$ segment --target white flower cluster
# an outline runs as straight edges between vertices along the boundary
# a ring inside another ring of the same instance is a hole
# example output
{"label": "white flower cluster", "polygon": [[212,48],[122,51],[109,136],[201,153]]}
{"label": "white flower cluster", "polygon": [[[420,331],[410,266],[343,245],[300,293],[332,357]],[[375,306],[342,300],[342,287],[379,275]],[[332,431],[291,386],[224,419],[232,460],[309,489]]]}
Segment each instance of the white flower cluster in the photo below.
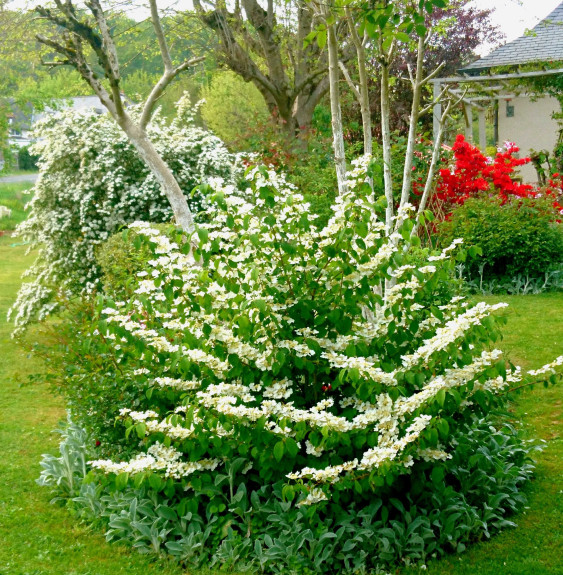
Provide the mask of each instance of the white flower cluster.
{"label": "white flower cluster", "polygon": [[552,362],[536,370],[532,370],[528,371],[528,374],[534,376],[539,376],[543,375],[556,373],[556,367],[563,366],[563,356],[559,356]]}
{"label": "white flower cluster", "polygon": [[146,454],[139,454],[133,459],[127,462],[116,463],[109,460],[97,460],[88,462],[93,468],[108,473],[120,474],[121,473],[136,474],[148,471],[157,471],[163,473],[164,477],[178,479],[185,477],[197,471],[206,470],[215,470],[220,463],[219,459],[207,459],[194,462],[186,462],[182,461],[182,454],[173,448],[164,446],[158,442],[149,447]]}
{"label": "white flower cluster", "polygon": [[[40,172],[34,187],[29,217],[18,229],[18,233],[30,242],[30,249],[39,247],[39,256],[30,273],[35,279],[21,288],[11,313],[17,327],[24,326],[34,319],[40,319],[55,309],[58,296],[68,293],[76,294],[99,287],[100,269],[96,261],[96,248],[126,224],[139,219],[154,222],[170,222],[172,210],[157,180],[140,159],[124,134],[109,116],[86,112],[65,111],[48,117],[37,125],[33,152],[40,156],[39,164]],[[194,187],[212,177],[225,179],[227,184],[232,184],[235,176],[234,158],[216,136],[195,126],[191,113],[186,111],[186,102],[180,102],[178,117],[170,124],[156,114],[148,128],[149,138],[174,173],[181,188],[190,195]],[[204,198],[196,194],[188,199],[193,212],[197,214],[205,206]]]}
{"label": "white flower cluster", "polygon": [[[489,351],[481,343],[484,319],[505,304],[470,306],[460,298],[437,300],[431,289],[433,276],[449,263],[457,242],[417,266],[406,260],[402,236],[386,237],[384,224],[379,220],[371,200],[351,191],[335,203],[334,214],[326,227],[319,231],[309,217],[307,203],[276,173],[254,168],[247,173],[254,194],[234,195],[224,183],[216,182],[209,222],[200,226],[201,237],[207,238],[188,256],[164,234],[141,222],[133,228],[151,244],[155,256],[138,284],[137,296],[126,306],[112,306],[105,312],[109,330],[125,331],[134,340],[157,352],[160,377],[146,380],[168,390],[178,390],[178,406],[163,418],[151,412],[125,412],[126,416],[143,423],[147,434],[161,433],[176,442],[196,434],[212,443],[219,436],[222,446],[257,426],[271,435],[271,442],[297,449],[296,464],[287,478],[314,484],[303,504],[313,504],[327,497],[321,485],[368,474],[390,464],[406,473],[416,460],[445,460],[449,445],[423,445],[423,440],[433,428],[436,403],[443,405],[447,394],[460,399],[453,409],[468,409],[475,392],[499,393],[522,374],[497,368],[503,357],[498,350]],[[355,445],[361,439],[361,447],[343,450],[343,446]],[[386,280],[395,279],[394,285],[385,290]]]}

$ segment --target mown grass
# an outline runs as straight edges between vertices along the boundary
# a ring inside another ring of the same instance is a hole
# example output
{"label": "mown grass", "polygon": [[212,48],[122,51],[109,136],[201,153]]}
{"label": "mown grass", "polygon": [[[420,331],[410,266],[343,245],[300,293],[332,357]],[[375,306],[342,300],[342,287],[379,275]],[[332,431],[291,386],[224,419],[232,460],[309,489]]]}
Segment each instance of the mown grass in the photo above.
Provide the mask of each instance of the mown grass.
{"label": "mown grass", "polygon": [[[12,239],[0,238],[0,411],[0,443],[3,452],[0,462],[0,575],[180,575],[181,569],[166,560],[145,557],[120,546],[107,544],[101,534],[77,522],[65,509],[49,503],[50,493],[34,483],[40,472],[39,462],[42,452],[57,452],[57,437],[51,433],[65,414],[61,400],[52,395],[46,383],[27,384],[27,375],[42,372],[42,366],[35,358],[27,356],[9,337],[10,327],[6,321],[6,311],[13,300],[23,271],[32,261],[32,255],[25,256],[23,246],[12,247]],[[563,573],[561,524],[563,516],[562,501],[563,483],[561,474],[563,451],[560,429],[562,392],[560,388],[524,390],[514,405],[514,419],[523,421],[530,437],[538,437],[546,441],[545,449],[538,457],[537,477],[529,489],[530,508],[516,519],[520,528],[502,533],[490,541],[476,544],[462,555],[428,563],[426,573],[434,575],[554,575]],[[499,345],[526,368],[538,367],[563,352],[563,294],[547,294],[539,296],[515,296],[488,300],[504,299],[510,303],[505,339]],[[421,573],[420,569],[404,569],[397,573]],[[213,575],[210,570],[197,575]]]}
{"label": "mown grass", "polygon": [[78,523],[66,510],[50,503],[50,494],[35,483],[40,471],[39,463],[42,452],[57,452],[57,437],[51,432],[65,415],[61,400],[52,394],[45,383],[27,384],[27,375],[41,372],[42,367],[38,361],[24,353],[10,338],[10,327],[6,321],[6,313],[20,283],[20,275],[33,259],[32,255],[24,256],[25,248],[21,246],[11,247],[11,239],[3,236],[0,240],[0,399],[0,444],[2,451],[0,462],[0,575],[113,575],[117,574],[176,575],[182,572],[177,566],[139,555],[119,546],[106,544],[103,536]]}
{"label": "mown grass", "polygon": [[0,218],[0,232],[13,231],[17,225],[24,220],[27,215],[25,209],[25,205],[30,201],[32,196],[29,191],[33,185],[29,182],[19,182],[15,183],[0,183],[0,206],[4,206],[8,208],[12,211],[11,216]]}

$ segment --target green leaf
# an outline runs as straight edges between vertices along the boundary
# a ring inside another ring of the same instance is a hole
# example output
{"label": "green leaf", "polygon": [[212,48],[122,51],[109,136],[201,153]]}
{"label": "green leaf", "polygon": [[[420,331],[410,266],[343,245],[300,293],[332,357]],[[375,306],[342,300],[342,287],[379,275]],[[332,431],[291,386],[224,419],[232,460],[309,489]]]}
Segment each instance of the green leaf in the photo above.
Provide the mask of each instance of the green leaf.
{"label": "green leaf", "polygon": [[134,427],[136,428],[136,432],[139,438],[143,439],[145,437],[146,433],[146,424],[144,423],[139,423]]}
{"label": "green leaf", "polygon": [[431,472],[431,479],[432,481],[435,485],[439,485],[443,480],[445,475],[444,468],[441,466],[436,465],[438,466],[433,467],[433,468]]}
{"label": "green leaf", "polygon": [[284,453],[284,445],[283,441],[278,441],[275,445],[273,450],[274,456],[277,461],[281,461],[282,458]]}
{"label": "green leaf", "polygon": [[418,36],[423,37],[426,35],[427,31],[427,29],[424,25],[420,24],[416,26],[415,25],[415,30]]}
{"label": "green leaf", "polygon": [[295,495],[295,490],[293,485],[285,485],[282,489],[282,498],[287,501],[291,501],[294,499]]}
{"label": "green leaf", "polygon": [[151,488],[157,492],[161,490],[163,486],[163,482],[161,477],[154,473],[149,476],[149,484]]}
{"label": "green leaf", "polygon": [[117,475],[115,481],[116,490],[121,491],[126,487],[128,483],[129,475],[126,471]]}
{"label": "green leaf", "polygon": [[403,32],[397,32],[395,36],[398,41],[406,43],[410,43],[411,39],[408,34],[407,34]]}
{"label": "green leaf", "polygon": [[260,311],[264,313],[265,313],[266,309],[266,303],[265,301],[261,299],[258,299],[253,302],[254,307],[255,307]]}
{"label": "green leaf", "polygon": [[437,394],[436,393],[435,399],[440,406],[441,407],[443,407],[445,402],[446,394],[446,393],[445,389],[440,389]]}
{"label": "green leaf", "polygon": [[344,316],[339,320],[338,325],[338,329],[339,333],[345,335],[349,333],[352,327],[353,322],[351,318],[347,316]]}
{"label": "green leaf", "polygon": [[206,229],[198,227],[197,232],[199,238],[201,243],[204,244],[208,241],[209,231]]}
{"label": "green leaf", "polygon": [[447,420],[445,419],[439,419],[436,423],[436,427],[442,439],[447,439],[449,435],[449,424]]}
{"label": "green leaf", "polygon": [[321,50],[326,46],[327,40],[327,30],[326,28],[324,29],[319,29],[316,36],[317,42],[318,45]]}
{"label": "green leaf", "polygon": [[288,437],[285,444],[285,449],[289,455],[293,458],[297,455],[299,451],[299,447],[297,443],[293,438],[289,437]]}

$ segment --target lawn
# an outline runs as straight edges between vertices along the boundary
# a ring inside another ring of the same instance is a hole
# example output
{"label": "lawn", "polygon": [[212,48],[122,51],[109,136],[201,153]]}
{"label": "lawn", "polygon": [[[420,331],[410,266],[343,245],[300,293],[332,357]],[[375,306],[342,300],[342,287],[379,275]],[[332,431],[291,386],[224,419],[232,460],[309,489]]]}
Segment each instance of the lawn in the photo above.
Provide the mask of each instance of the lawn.
{"label": "lawn", "polygon": [[[42,372],[43,367],[38,361],[22,352],[9,337],[10,327],[6,322],[6,311],[13,300],[23,271],[31,262],[33,256],[26,256],[24,246],[12,246],[13,240],[4,236],[0,241],[0,380],[2,384],[0,391],[0,444],[4,450],[0,462],[0,575],[167,575],[179,575],[181,570],[167,561],[150,559],[118,546],[107,544],[101,534],[76,522],[64,508],[49,504],[49,493],[35,484],[39,471],[39,460],[42,453],[57,451],[57,436],[51,433],[65,413],[61,401],[52,395],[45,383],[27,384],[27,375]],[[525,390],[514,405],[514,419],[524,422],[527,435],[546,440],[545,449],[538,457],[537,478],[530,487],[530,508],[516,520],[520,528],[503,533],[487,542],[477,544],[462,555],[428,563],[426,573],[434,575],[553,575],[563,573],[561,524],[563,520],[562,498],[563,484],[561,471],[563,455],[560,427],[563,390],[559,388]],[[563,353],[563,294],[548,294],[537,296],[516,296],[501,298],[510,303],[505,340],[500,344],[510,355],[511,359],[528,368],[536,367]],[[402,569],[401,573],[421,573],[419,569],[414,570]]]}
{"label": "lawn", "polygon": [[17,224],[24,220],[26,216],[25,206],[31,199],[32,195],[28,192],[33,185],[29,182],[19,182],[17,183],[0,183],[0,206],[4,206],[11,209],[12,213],[10,217],[5,217],[0,219],[0,235],[4,232],[14,230]]}

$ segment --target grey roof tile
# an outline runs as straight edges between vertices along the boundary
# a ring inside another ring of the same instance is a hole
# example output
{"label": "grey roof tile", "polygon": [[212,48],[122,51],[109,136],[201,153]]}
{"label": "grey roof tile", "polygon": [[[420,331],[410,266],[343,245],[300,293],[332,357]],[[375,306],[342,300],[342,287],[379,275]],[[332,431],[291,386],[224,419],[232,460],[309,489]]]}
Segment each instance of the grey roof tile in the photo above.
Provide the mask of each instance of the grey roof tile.
{"label": "grey roof tile", "polygon": [[554,9],[548,16],[534,27],[530,35],[525,35],[494,50],[488,55],[459,70],[462,73],[469,73],[499,66],[509,66],[544,61],[563,61],[563,2]]}

